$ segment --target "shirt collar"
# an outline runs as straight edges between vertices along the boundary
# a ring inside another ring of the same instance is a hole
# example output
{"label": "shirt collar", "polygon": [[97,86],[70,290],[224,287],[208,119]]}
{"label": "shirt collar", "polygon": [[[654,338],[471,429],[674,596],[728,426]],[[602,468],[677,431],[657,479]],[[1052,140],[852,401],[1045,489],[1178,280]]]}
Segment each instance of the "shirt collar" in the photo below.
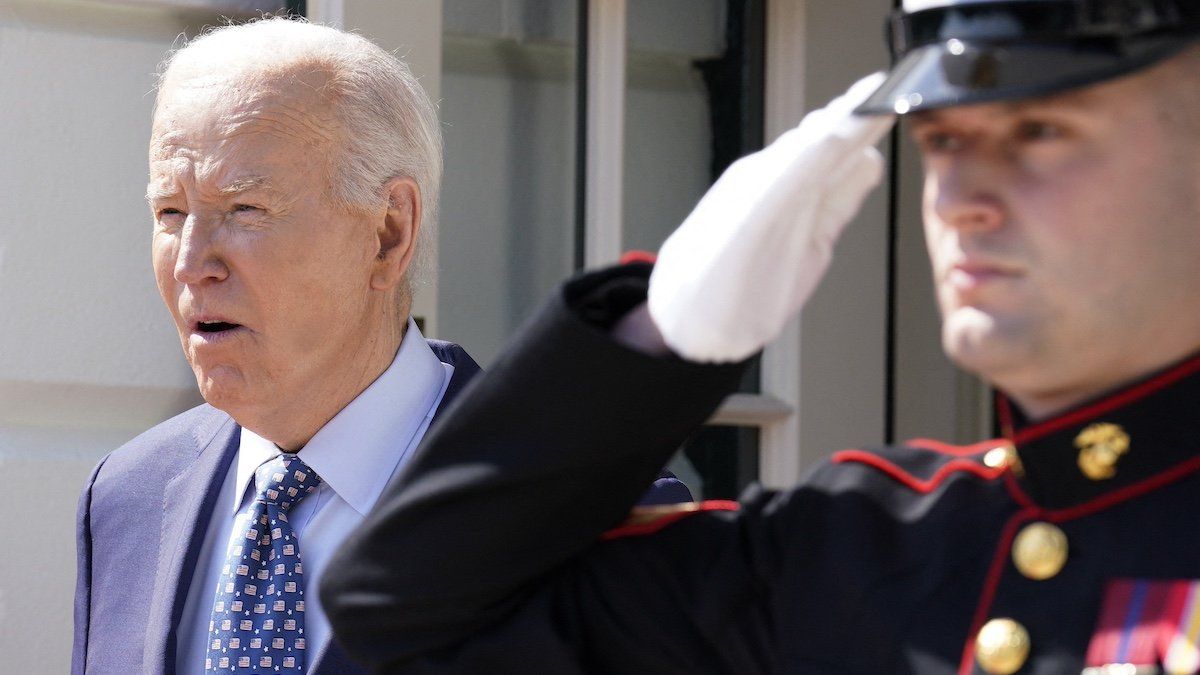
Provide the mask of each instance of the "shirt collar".
{"label": "shirt collar", "polygon": [[[452,366],[440,362],[411,318],[404,339],[391,365],[370,385],[319,430],[299,452],[299,457],[321,477],[323,482],[363,516],[370,510],[403,458],[410,453],[416,435],[434,413],[453,372]],[[233,511],[240,509],[246,490],[251,488],[255,469],[281,451],[273,443],[243,428],[239,447]]]}
{"label": "shirt collar", "polygon": [[245,492],[251,487],[257,467],[275,456],[281,454],[281,450],[271,442],[242,427],[240,435],[240,441],[237,459],[237,470],[232,511],[236,514],[239,510],[244,500]]}

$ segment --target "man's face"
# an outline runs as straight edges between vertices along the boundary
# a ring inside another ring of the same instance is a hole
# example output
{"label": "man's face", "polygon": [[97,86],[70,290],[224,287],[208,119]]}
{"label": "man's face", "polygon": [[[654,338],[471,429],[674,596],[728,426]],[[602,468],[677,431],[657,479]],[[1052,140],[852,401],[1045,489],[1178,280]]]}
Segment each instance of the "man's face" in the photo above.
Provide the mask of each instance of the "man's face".
{"label": "man's face", "polygon": [[154,215],[153,262],[159,290],[176,323],[184,351],[205,399],[243,422],[270,418],[274,410],[301,407],[345,379],[363,376],[350,365],[379,338],[382,294],[370,289],[370,278],[379,245],[371,214],[348,212],[333,201],[329,160],[337,151],[337,123],[319,94],[321,82],[273,81],[222,76],[177,77],[165,85],[154,121],[150,151],[149,198]]}
{"label": "man's face", "polygon": [[923,203],[925,231],[943,323],[943,343],[951,358],[1003,389],[1034,414],[1077,403],[1200,347],[1200,193],[1196,139],[1163,118],[1162,75],[1155,70],[1047,99],[960,107],[913,116],[911,132],[923,155],[926,175]]}

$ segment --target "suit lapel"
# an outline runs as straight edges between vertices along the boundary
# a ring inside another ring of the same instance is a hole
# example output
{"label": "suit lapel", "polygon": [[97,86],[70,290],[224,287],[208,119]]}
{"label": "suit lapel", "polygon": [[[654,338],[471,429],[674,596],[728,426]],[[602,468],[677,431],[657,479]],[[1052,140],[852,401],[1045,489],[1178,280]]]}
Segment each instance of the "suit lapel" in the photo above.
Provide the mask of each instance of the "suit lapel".
{"label": "suit lapel", "polygon": [[[154,586],[148,609],[143,671],[170,674],[175,672],[176,638],[175,634],[197,562],[197,557],[223,481],[236,454],[240,439],[240,429],[228,416],[214,411],[214,423],[206,425],[195,434],[197,452],[190,462],[181,458],[181,471],[167,484],[163,504],[163,516]],[[435,419],[481,369],[458,345],[430,339],[430,346],[441,361],[455,367],[454,373],[436,413]],[[309,663],[310,673],[363,673],[331,637]]]}
{"label": "suit lapel", "polygon": [[148,609],[143,660],[144,672],[175,673],[176,637],[175,630],[180,619],[207,525],[211,517],[221,484],[238,449],[240,429],[226,414],[214,412],[213,423],[198,427],[194,436],[196,443],[191,462],[182,456],[180,460],[181,471],[166,484],[163,503],[163,516],[153,588]]}
{"label": "suit lapel", "polygon": [[451,365],[454,369],[451,379],[434,415],[435,422],[468,383],[481,372],[480,366],[459,345],[439,340],[427,339],[429,346],[441,362]]}

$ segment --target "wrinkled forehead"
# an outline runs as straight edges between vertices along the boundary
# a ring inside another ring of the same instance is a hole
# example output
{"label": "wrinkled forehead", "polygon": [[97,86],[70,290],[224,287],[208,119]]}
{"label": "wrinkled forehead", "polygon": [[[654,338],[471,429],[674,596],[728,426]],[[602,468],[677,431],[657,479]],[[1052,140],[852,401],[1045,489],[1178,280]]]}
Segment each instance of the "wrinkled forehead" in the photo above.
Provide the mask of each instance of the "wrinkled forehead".
{"label": "wrinkled forehead", "polygon": [[242,72],[220,72],[212,68],[173,69],[164,80],[157,98],[150,149],[152,158],[182,143],[197,144],[231,139],[248,134],[273,137],[314,150],[326,149],[337,138],[339,127],[327,85],[328,76],[319,71],[264,73],[249,69]]}
{"label": "wrinkled forehead", "polygon": [[304,186],[324,190],[338,157],[339,127],[327,96],[314,78],[244,78],[199,73],[194,77],[169,78],[160,91],[149,148],[150,180],[148,195],[174,194],[179,185],[193,185],[203,193],[209,190],[226,191],[253,179],[276,190],[294,191]]}

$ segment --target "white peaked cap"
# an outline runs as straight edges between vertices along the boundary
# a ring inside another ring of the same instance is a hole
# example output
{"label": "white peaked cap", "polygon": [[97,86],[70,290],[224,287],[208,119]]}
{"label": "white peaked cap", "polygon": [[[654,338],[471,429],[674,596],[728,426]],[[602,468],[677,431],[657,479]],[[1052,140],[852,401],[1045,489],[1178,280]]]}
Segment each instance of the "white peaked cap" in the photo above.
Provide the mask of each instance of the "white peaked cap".
{"label": "white peaked cap", "polygon": [[989,0],[903,0],[903,9],[907,12],[914,12],[927,9],[979,3],[991,1]]}

